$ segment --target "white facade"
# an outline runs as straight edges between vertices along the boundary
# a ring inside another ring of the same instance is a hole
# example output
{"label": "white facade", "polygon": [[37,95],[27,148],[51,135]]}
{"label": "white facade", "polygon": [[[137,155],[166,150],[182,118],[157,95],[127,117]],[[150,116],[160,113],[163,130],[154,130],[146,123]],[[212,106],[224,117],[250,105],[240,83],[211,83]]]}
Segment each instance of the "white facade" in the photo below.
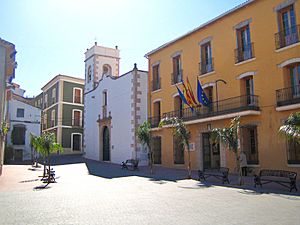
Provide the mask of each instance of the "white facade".
{"label": "white facade", "polygon": [[[87,51],[86,56],[86,69],[90,66],[95,69],[91,80],[95,83],[88,82],[88,70],[86,70],[86,85],[84,103],[85,101],[84,122],[84,145],[85,157],[93,160],[108,161],[114,163],[120,163],[128,159],[140,159],[140,165],[147,165],[147,149],[140,144],[135,134],[137,127],[147,119],[147,72],[139,70],[135,66],[133,70],[123,75],[118,76],[119,67],[118,60],[118,49],[109,49],[109,55],[91,55],[90,52],[105,52],[105,48],[96,45]],[[105,146],[104,130],[108,128],[109,138],[109,158],[104,152],[108,150]],[[103,70],[103,65],[108,65],[111,69],[111,74]],[[113,59],[112,55],[117,56]]]}
{"label": "white facade", "polygon": [[[7,137],[7,144],[12,146],[14,150],[14,161],[30,160],[31,158],[30,136],[30,132],[31,133],[36,136],[40,136],[40,131],[41,125],[40,127],[41,117],[41,109],[38,108],[30,104],[28,100],[16,94],[12,93],[11,92],[11,96],[8,102],[8,112],[10,128]],[[12,133],[14,129],[20,127],[25,128],[25,135],[24,140],[25,138],[24,144],[16,144],[12,143]],[[18,91],[14,93],[19,93]]]}

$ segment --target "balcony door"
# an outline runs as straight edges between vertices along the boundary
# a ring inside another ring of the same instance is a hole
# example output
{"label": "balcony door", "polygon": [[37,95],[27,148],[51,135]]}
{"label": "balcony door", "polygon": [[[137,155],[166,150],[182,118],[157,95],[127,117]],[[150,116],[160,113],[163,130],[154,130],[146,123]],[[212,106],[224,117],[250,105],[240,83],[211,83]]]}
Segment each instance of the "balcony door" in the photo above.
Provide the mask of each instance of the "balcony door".
{"label": "balcony door", "polygon": [[279,13],[280,28],[283,33],[282,32],[283,36],[281,41],[284,47],[295,43],[298,41],[297,29],[295,15],[293,4],[281,10]]}
{"label": "balcony door", "polygon": [[159,126],[158,125],[161,119],[161,105],[160,101],[156,102],[154,104],[154,112],[153,121],[152,121],[155,125]]}
{"label": "balcony door", "polygon": [[247,99],[247,105],[253,105],[254,103],[254,86],[253,77],[251,76],[246,78],[245,79],[245,88],[246,94],[245,92]]}
{"label": "balcony door", "polygon": [[203,74],[208,73],[213,71],[212,58],[212,56],[211,43],[209,42],[202,45],[201,46],[201,73]]}
{"label": "balcony door", "polygon": [[181,96],[176,96],[174,99],[174,104],[175,116],[176,116],[180,118],[184,117],[183,116],[183,103],[180,97]]}
{"label": "balcony door", "polygon": [[290,74],[292,90],[292,94],[293,98],[299,98],[300,96],[300,62],[299,64],[293,65],[290,69]]}
{"label": "balcony door", "polygon": [[240,62],[252,58],[252,48],[250,34],[250,29],[249,25],[247,25],[237,30],[237,46],[238,44],[237,55],[238,59],[237,62]]}

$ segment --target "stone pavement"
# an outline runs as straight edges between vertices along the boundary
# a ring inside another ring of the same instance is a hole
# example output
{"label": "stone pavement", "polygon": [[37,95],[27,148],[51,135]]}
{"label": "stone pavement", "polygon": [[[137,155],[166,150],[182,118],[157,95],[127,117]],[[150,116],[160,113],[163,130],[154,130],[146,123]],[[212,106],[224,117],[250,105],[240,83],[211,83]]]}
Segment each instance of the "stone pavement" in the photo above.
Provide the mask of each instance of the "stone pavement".
{"label": "stone pavement", "polygon": [[[149,176],[148,168],[143,167],[138,171],[132,171],[122,170],[119,165],[95,162],[78,157],[65,156],[67,157],[57,157],[53,162],[57,177],[57,183],[50,184],[44,189],[33,189],[42,184],[37,178],[42,172],[42,168],[32,171],[30,165],[5,165],[4,173],[0,180],[0,224],[126,224],[273,224],[299,224],[300,218],[300,193],[290,193],[283,188],[270,186],[254,189],[249,178],[249,183],[241,188],[234,185],[224,186],[216,181],[201,183],[196,180],[186,180],[186,170],[175,170],[158,167],[155,168],[155,175]],[[231,177],[233,184],[235,178]],[[196,178],[196,172],[192,175]]]}

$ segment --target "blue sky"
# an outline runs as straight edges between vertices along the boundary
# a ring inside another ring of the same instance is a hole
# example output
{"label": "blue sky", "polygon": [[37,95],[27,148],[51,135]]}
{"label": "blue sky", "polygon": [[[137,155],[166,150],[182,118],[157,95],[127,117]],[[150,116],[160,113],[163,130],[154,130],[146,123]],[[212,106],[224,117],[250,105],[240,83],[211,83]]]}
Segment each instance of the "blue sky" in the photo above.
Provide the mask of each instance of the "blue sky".
{"label": "blue sky", "polygon": [[145,0],[0,0],[0,37],[15,44],[18,52],[16,56],[18,64],[15,82],[21,85],[26,91],[25,95],[31,96],[41,93],[40,88],[57,74],[64,74],[84,78],[84,52],[97,41],[99,45],[110,47],[119,46],[121,59],[120,70],[122,74],[132,69],[135,62],[141,70],[148,70],[147,60],[143,57],[146,53],[163,44],[182,35],[209,20],[245,1],[245,0]]}

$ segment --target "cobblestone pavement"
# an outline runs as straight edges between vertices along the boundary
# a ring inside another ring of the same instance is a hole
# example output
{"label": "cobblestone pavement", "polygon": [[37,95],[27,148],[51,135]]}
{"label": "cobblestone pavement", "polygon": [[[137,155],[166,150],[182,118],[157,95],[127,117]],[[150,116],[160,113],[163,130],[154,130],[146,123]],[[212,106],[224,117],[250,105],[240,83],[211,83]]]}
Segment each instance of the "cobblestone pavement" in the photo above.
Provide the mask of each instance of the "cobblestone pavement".
{"label": "cobblestone pavement", "polygon": [[56,172],[57,182],[49,185],[44,189],[35,189],[42,184],[38,176],[42,174],[42,167],[34,170],[28,165],[5,165],[4,173],[0,180],[0,224],[6,225],[11,224],[21,225],[26,224],[142,224],[245,224],[267,224],[294,225],[300,223],[300,192],[291,194],[283,188],[270,186],[263,189],[260,188],[256,190],[246,185],[241,188],[234,186],[222,186],[218,181],[201,183],[196,180],[185,180],[186,171],[157,168],[154,176],[150,176],[147,167],[134,172],[122,170],[119,165],[114,165],[86,160],[78,157],[65,157],[57,158],[54,162],[54,168]]}

